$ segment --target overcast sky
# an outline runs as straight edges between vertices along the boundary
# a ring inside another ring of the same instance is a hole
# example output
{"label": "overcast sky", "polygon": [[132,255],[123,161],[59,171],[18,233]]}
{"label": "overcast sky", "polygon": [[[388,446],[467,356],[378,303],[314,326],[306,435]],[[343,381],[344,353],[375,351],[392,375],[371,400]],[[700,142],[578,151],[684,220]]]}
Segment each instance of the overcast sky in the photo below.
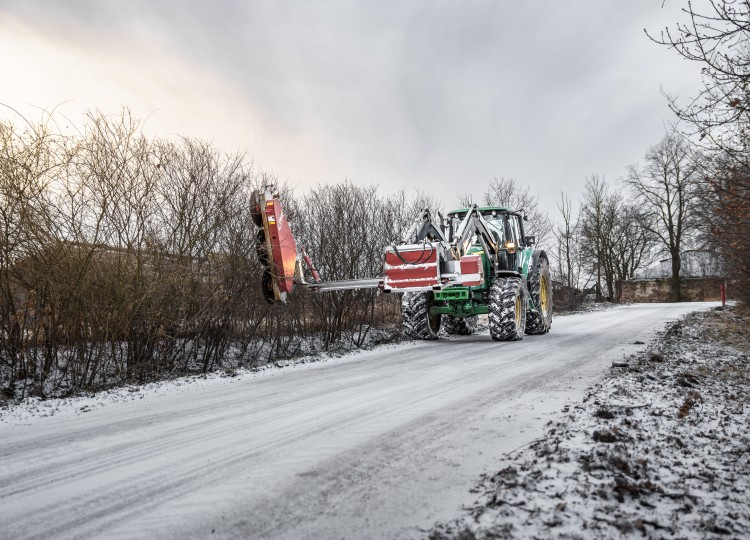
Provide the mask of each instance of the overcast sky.
{"label": "overcast sky", "polygon": [[34,107],[51,108],[63,102],[59,110],[74,121],[90,108],[116,114],[124,104],[146,121],[146,132],[162,136],[181,135],[209,140],[222,149],[247,151],[257,165],[303,191],[306,185],[350,179],[355,183],[380,185],[383,190],[418,189],[436,196],[447,207],[453,206],[461,193],[473,193],[477,200],[492,177],[513,177],[539,194],[543,204],[553,210],[561,189],[577,199],[586,177],[595,172],[614,182],[660,138],[672,118],[660,88],[687,98],[698,90],[700,69],[646,39],[643,28],[656,32],[680,18],[681,0],[650,0],[463,1],[245,0],[228,1],[171,0],[0,0],[0,102],[35,117]]}

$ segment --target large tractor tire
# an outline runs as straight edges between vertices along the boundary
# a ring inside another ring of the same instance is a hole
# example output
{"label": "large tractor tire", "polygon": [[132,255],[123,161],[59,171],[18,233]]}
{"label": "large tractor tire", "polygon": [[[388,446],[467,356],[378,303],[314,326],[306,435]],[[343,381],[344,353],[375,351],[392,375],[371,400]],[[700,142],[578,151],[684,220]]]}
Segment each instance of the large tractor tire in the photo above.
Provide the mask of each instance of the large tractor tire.
{"label": "large tractor tire", "polygon": [[527,302],[523,280],[519,277],[498,277],[493,280],[489,293],[489,328],[491,338],[496,341],[513,341],[522,339],[526,322]]}
{"label": "large tractor tire", "polygon": [[540,257],[536,267],[529,272],[528,281],[528,289],[532,302],[536,306],[536,310],[529,310],[526,321],[525,332],[530,335],[543,334],[549,332],[552,322],[553,305],[552,286],[548,262],[546,258]]}
{"label": "large tractor tire", "polygon": [[463,335],[472,335],[477,325],[478,318],[476,315],[463,318],[445,315],[442,321],[442,327],[448,334]]}
{"label": "large tractor tire", "polygon": [[437,339],[441,324],[442,314],[430,315],[429,310],[434,301],[434,296],[432,292],[407,292],[402,294],[402,309],[403,331],[406,336],[413,339],[429,340],[433,340]]}

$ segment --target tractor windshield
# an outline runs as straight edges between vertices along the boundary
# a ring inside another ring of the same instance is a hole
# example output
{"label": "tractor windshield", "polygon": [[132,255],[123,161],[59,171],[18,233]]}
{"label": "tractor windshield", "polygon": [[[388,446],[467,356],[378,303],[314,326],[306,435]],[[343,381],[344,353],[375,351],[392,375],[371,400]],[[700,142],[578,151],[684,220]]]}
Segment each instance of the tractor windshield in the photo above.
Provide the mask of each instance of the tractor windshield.
{"label": "tractor windshield", "polygon": [[504,221],[502,215],[491,216],[493,215],[486,215],[484,217],[488,224],[491,231],[496,238],[499,243],[503,243],[504,237]]}
{"label": "tractor windshield", "polygon": [[[502,244],[505,240],[505,220],[506,218],[504,213],[483,213],[483,217],[493,235],[498,243]],[[450,233],[451,241],[456,233],[466,215],[466,212],[453,212],[448,214],[449,219]],[[475,235],[472,239],[472,244],[479,245],[477,237]]]}

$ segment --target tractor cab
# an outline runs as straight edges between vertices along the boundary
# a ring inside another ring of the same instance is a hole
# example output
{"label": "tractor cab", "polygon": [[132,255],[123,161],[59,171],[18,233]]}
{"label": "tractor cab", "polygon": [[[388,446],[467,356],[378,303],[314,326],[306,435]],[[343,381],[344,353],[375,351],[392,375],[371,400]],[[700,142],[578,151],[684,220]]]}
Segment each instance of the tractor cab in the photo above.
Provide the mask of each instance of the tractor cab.
{"label": "tractor cab", "polygon": [[[519,264],[518,252],[533,244],[533,237],[525,237],[523,227],[524,218],[521,211],[514,211],[504,207],[479,207],[478,211],[486,227],[486,236],[490,237],[497,249],[492,251],[498,252],[497,267],[500,270],[518,271]],[[459,229],[467,214],[472,209],[464,208],[449,212],[446,222],[446,236],[450,242],[460,233]],[[471,246],[466,253],[484,255],[487,244],[490,238],[480,238],[479,234],[474,234],[471,240]],[[486,275],[490,275],[488,267]]]}
{"label": "tractor cab", "polygon": [[[520,212],[507,209],[503,207],[479,207],[479,212],[487,224],[490,231],[498,244],[509,249],[515,249],[526,244],[523,232],[522,215]],[[470,209],[466,208],[452,211],[448,213],[447,226],[447,236],[450,242],[456,233],[461,223]],[[508,246],[507,243],[512,243],[512,246]]]}

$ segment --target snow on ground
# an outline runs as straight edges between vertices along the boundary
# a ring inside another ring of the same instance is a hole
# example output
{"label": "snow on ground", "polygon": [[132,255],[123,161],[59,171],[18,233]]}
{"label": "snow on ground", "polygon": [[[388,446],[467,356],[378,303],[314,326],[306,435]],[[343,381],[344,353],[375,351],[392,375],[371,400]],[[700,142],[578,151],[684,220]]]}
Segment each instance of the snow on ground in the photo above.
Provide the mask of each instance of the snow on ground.
{"label": "snow on ground", "polygon": [[[128,385],[95,392],[84,392],[76,396],[43,399],[38,397],[29,397],[17,402],[4,402],[0,408],[0,424],[24,424],[36,419],[54,416],[78,416],[114,403],[121,403],[145,399],[159,398],[168,394],[194,391],[199,388],[219,387],[228,384],[281,375],[291,370],[305,369],[305,366],[333,360],[344,361],[349,357],[353,358],[372,347],[327,354],[314,354],[287,360],[281,360],[251,368],[239,368],[223,369],[203,374],[192,375],[138,385]],[[379,349],[388,349],[398,345],[393,343],[377,345]]]}
{"label": "snow on ground", "polygon": [[710,303],[617,306],[609,310],[556,319],[551,333],[511,343],[493,343],[485,330],[473,336],[452,336],[436,342],[404,342],[344,356],[254,372],[248,371],[187,378],[67,400],[30,401],[4,410],[0,428],[0,539],[45,538],[397,538],[410,540],[423,537],[436,521],[446,522],[476,497],[469,492],[481,473],[502,469],[499,456],[534,442],[567,403],[580,403],[588,387],[599,382],[611,364],[646,348],[665,323],[692,311],[710,309]]}
{"label": "snow on ground", "polygon": [[[343,339],[337,350],[330,353],[314,352],[320,350],[320,343],[314,342],[300,348],[304,351],[312,351],[311,354],[303,354],[293,359],[279,360],[253,367],[238,367],[229,353],[225,360],[226,368],[220,368],[208,373],[183,376],[165,380],[142,384],[130,384],[94,392],[82,392],[77,395],[65,397],[52,396],[45,398],[32,396],[19,400],[0,401],[0,422],[16,424],[28,422],[30,419],[64,415],[81,415],[111,403],[119,403],[143,399],[149,396],[158,396],[175,391],[186,391],[192,388],[202,388],[222,383],[228,378],[240,380],[262,376],[271,376],[283,373],[294,367],[357,354],[375,347],[391,347],[400,343],[391,330],[381,331],[372,330],[362,348],[358,349],[346,346]],[[574,312],[556,313],[555,317],[609,310],[617,307],[617,304],[605,303],[585,303],[580,310]],[[487,315],[481,315],[475,333],[487,334],[488,328]],[[448,335],[443,332],[442,337],[447,339]]]}
{"label": "snow on ground", "polygon": [[[275,367],[292,365],[339,357],[349,353],[365,351],[383,345],[398,343],[401,338],[398,325],[387,325],[378,328],[363,327],[342,332],[338,339],[326,342],[322,333],[304,336],[288,336],[283,345],[267,339],[240,340],[229,345],[220,360],[210,362],[208,366],[208,378],[234,376],[240,372],[244,373],[267,369],[269,365]],[[78,397],[102,393],[105,397],[120,401],[143,387],[151,387],[146,382],[132,383],[132,379],[123,379],[121,359],[115,362],[113,358],[96,370],[96,377],[81,389],[72,376],[75,370],[69,370],[67,364],[69,357],[76,356],[70,351],[60,350],[55,365],[41,382],[33,379],[11,381],[12,369],[10,365],[0,362],[0,389],[11,390],[12,397],[8,400],[5,392],[0,392],[0,421],[4,411],[19,404],[34,415],[54,412],[60,401],[55,398]],[[206,379],[203,362],[203,345],[190,340],[180,340],[178,348],[183,350],[185,357],[173,364],[171,371],[153,375],[162,379],[156,384],[160,387],[173,381],[180,386],[197,378]],[[124,396],[111,395],[111,389],[128,388]],[[42,359],[37,352],[30,355],[38,363],[37,371],[41,372]],[[128,343],[117,343],[117,348],[122,355],[127,351]],[[37,410],[40,400],[44,409]]]}
{"label": "snow on ground", "polygon": [[745,405],[750,401],[750,333],[744,320],[731,310],[693,313],[671,327],[663,339],[623,362],[614,362],[610,375],[586,393],[583,402],[567,408],[565,417],[549,423],[542,437],[518,451],[506,455],[497,474],[484,476],[475,490],[480,498],[458,519],[436,525],[429,535],[432,540],[451,538],[615,538],[626,536],[653,538],[747,538],[750,534],[750,408]]}
{"label": "snow on ground", "polygon": [[[65,397],[50,397],[44,398],[32,396],[16,401],[12,400],[0,402],[0,423],[18,424],[27,423],[34,418],[42,418],[54,416],[77,416],[105,406],[112,403],[120,403],[164,395],[171,392],[179,392],[225,384],[228,379],[242,381],[259,377],[275,376],[287,372],[291,369],[312,363],[325,362],[342,357],[353,356],[377,346],[380,349],[397,346],[399,342],[390,331],[372,331],[363,347],[359,349],[347,347],[342,343],[336,351],[329,353],[315,352],[286,360],[279,360],[253,367],[237,367],[233,365],[230,353],[225,361],[230,367],[217,369],[208,373],[183,376],[144,384],[130,384],[94,392],[82,392],[77,395]],[[617,305],[609,303],[588,303],[580,311],[554,315],[558,316],[609,310]],[[487,315],[481,315],[475,333],[488,334]],[[319,343],[312,343],[302,349],[319,350]],[[444,331],[440,336],[450,339]]]}
{"label": "snow on ground", "polygon": [[619,307],[630,305],[629,303],[614,303],[605,301],[599,302],[588,301],[583,303],[575,309],[563,312],[555,312],[555,317],[566,316],[587,313],[593,313],[610,310]]}

